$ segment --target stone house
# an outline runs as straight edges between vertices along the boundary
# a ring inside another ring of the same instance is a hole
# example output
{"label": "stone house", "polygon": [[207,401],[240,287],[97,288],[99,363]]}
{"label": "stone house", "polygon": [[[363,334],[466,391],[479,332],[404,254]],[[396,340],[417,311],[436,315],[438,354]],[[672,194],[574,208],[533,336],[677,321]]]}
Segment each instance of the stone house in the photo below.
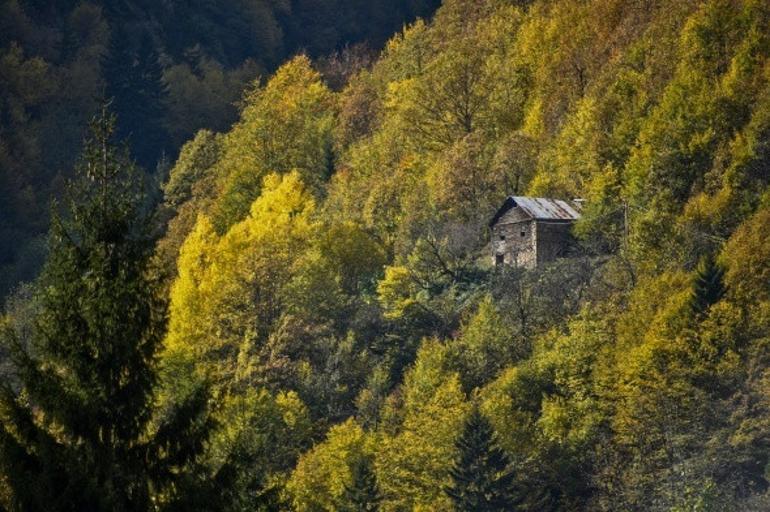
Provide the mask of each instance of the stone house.
{"label": "stone house", "polygon": [[580,203],[555,199],[509,196],[490,221],[492,262],[496,266],[505,264],[532,269],[541,264],[566,255],[573,245],[573,239],[570,231],[574,221],[580,218]]}

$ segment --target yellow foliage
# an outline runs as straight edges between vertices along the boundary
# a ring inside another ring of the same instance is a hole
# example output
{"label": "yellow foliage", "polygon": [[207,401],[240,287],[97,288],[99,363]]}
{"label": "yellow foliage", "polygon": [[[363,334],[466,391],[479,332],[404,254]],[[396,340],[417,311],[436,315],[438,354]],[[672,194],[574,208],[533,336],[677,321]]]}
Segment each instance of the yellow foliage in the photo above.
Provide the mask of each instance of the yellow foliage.
{"label": "yellow foliage", "polygon": [[403,266],[388,266],[385,270],[384,278],[379,282],[377,288],[378,298],[385,311],[386,318],[398,318],[402,316],[406,310],[416,302],[410,292],[413,291],[414,285],[409,270]]}
{"label": "yellow foliage", "polygon": [[230,456],[252,457],[255,467],[262,471],[285,471],[287,461],[294,461],[311,438],[312,424],[308,409],[295,392],[282,391],[274,395],[264,389],[250,388],[239,394],[231,394],[221,397],[218,413],[219,425],[212,437],[208,454],[212,466],[217,468],[226,462]]}
{"label": "yellow foliage", "polygon": [[200,215],[192,232],[187,237],[180,250],[178,264],[178,275],[171,289],[169,312],[169,328],[165,343],[166,350],[173,352],[188,350],[192,360],[197,359],[201,354],[208,327],[206,321],[209,317],[208,309],[209,304],[201,289],[213,262],[217,257],[216,252],[218,238],[208,218]]}
{"label": "yellow foliage", "polygon": [[449,484],[449,471],[456,455],[455,440],[460,433],[470,407],[466,400],[456,373],[450,373],[445,369],[446,349],[434,340],[425,340],[420,348],[415,365],[406,375],[404,385],[403,421],[395,435],[382,434],[377,452],[376,469],[381,490],[387,498],[382,505],[382,511],[418,509],[442,511],[451,510],[450,503],[441,488]]}
{"label": "yellow foliage", "polygon": [[497,378],[482,389],[479,396],[480,400],[480,408],[483,414],[488,417],[498,437],[501,446],[511,453],[526,453],[534,446],[535,436],[534,427],[537,417],[534,411],[539,407],[540,397],[539,392],[535,398],[531,396],[532,392],[537,392],[529,378],[530,369],[523,367],[510,367],[502,372]]}
{"label": "yellow foliage", "polygon": [[621,352],[630,350],[644,341],[645,333],[657,333],[651,336],[673,337],[688,323],[683,314],[690,296],[690,276],[683,272],[673,272],[654,277],[648,277],[638,284],[631,295],[627,311],[619,320],[617,328],[617,343]]}
{"label": "yellow foliage", "polygon": [[770,300],[770,231],[770,208],[763,208],[739,227],[733,234],[725,246],[720,259],[726,264],[725,282],[731,295],[740,302],[750,304],[756,301]]}
{"label": "yellow foliage", "polygon": [[346,485],[351,485],[351,467],[355,461],[371,455],[374,449],[373,438],[364,432],[352,417],[343,423],[332,427],[327,433],[325,441],[317,445],[301,456],[286,486],[286,492],[296,512],[336,511]]}
{"label": "yellow foliage", "polygon": [[316,191],[327,176],[334,115],[334,96],[323,83],[306,56],[300,55],[283,65],[263,89],[256,83],[246,97],[240,120],[225,137],[222,156],[217,166],[221,192],[217,202],[215,225],[221,230],[242,219],[251,203],[259,194],[263,178],[269,173],[285,173],[296,171],[309,189]]}
{"label": "yellow foliage", "polygon": [[235,225],[222,237],[217,236],[208,220],[203,216],[182,247],[179,260],[179,276],[172,287],[169,330],[166,341],[167,350],[186,352],[199,369],[211,374],[219,382],[228,382],[234,378],[241,351],[250,351],[250,344],[266,338],[279,312],[280,289],[290,280],[292,264],[309,245],[314,229],[314,201],[296,171],[282,176],[272,174],[265,177],[262,195],[252,204],[249,216]]}

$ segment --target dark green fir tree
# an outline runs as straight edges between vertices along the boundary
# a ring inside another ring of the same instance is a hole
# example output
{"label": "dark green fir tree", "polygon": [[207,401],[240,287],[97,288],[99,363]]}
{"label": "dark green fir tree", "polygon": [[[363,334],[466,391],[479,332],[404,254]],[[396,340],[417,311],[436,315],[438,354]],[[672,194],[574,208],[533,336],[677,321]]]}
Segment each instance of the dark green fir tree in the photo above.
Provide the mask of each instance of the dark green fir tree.
{"label": "dark green fir tree", "polygon": [[466,423],[463,432],[457,442],[459,455],[451,471],[452,484],[445,491],[458,511],[491,512],[516,511],[523,499],[516,490],[511,462],[503,451],[496,445],[494,432],[489,422],[478,410],[474,409]]}
{"label": "dark green fir tree", "polygon": [[692,289],[690,304],[693,314],[697,317],[701,317],[707,313],[708,309],[722,298],[726,291],[723,279],[724,275],[724,270],[715,260],[712,256],[708,256],[701,259],[696,269]]}
{"label": "dark green fir tree", "polygon": [[351,468],[351,483],[345,486],[345,490],[341,498],[339,509],[342,512],[376,512],[380,510],[379,505],[382,500],[373,467],[371,458],[360,458],[355,462]]}
{"label": "dark green fir tree", "polygon": [[9,348],[13,364],[13,378],[0,384],[0,508],[22,511],[148,511],[173,503],[183,481],[188,482],[198,467],[193,463],[202,451],[211,427],[207,411],[208,395],[203,388],[173,410],[160,414],[152,407],[156,380],[155,358],[163,332],[165,313],[147,266],[153,245],[147,216],[142,213],[142,191],[127,153],[111,143],[114,119],[103,106],[101,115],[93,122],[76,179],[70,186],[62,215],[54,214],[49,241],[49,256],[36,286],[38,303],[29,340],[22,343],[9,323],[2,325],[1,341]]}

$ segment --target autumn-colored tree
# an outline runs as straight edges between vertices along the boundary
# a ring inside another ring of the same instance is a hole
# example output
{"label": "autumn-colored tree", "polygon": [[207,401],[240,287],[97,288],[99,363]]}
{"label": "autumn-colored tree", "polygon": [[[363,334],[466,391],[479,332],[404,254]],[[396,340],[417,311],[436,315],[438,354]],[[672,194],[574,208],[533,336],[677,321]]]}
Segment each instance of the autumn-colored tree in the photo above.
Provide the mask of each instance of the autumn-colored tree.
{"label": "autumn-colored tree", "polygon": [[254,82],[245,98],[240,120],[226,136],[223,147],[223,154],[217,166],[220,177],[221,192],[217,200],[214,221],[220,231],[243,218],[247,213],[251,204],[259,195],[263,179],[269,173],[287,173],[296,170],[310,189],[316,190],[331,174],[332,152],[332,94],[322,82],[319,74],[313,70],[307,56],[298,56],[282,66],[264,87]]}
{"label": "autumn-colored tree", "polygon": [[350,419],[342,424],[332,427],[327,434],[324,442],[316,446],[301,457],[287,485],[287,490],[290,494],[293,507],[299,511],[318,510],[330,511],[337,510],[342,501],[347,489],[354,485],[355,469],[360,462],[370,457],[374,447],[373,440],[354,420]]}

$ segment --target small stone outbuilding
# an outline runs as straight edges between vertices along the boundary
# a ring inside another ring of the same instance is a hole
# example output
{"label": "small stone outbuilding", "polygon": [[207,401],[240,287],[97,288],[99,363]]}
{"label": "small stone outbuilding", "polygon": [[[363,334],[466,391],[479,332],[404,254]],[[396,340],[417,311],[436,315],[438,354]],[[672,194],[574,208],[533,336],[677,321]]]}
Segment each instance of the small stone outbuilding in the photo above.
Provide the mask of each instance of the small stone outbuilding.
{"label": "small stone outbuilding", "polygon": [[509,196],[490,221],[492,261],[495,266],[504,264],[532,269],[539,265],[567,255],[574,244],[571,229],[573,222],[580,218],[580,202],[546,198],[537,198],[517,196]]}

